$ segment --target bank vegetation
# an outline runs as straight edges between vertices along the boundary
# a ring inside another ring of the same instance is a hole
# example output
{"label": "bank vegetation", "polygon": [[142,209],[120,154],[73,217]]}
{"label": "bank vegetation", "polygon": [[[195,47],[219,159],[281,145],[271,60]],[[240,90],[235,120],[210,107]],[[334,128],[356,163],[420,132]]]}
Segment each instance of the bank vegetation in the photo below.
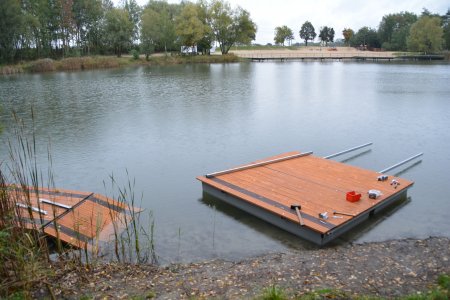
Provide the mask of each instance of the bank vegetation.
{"label": "bank vegetation", "polygon": [[[94,58],[100,56],[115,56],[119,57],[123,54],[143,55],[150,60],[153,53],[174,53],[194,55],[198,54],[209,55],[213,52],[227,54],[233,46],[261,47],[251,43],[256,39],[257,26],[251,17],[250,12],[239,6],[233,7],[225,0],[199,0],[195,2],[186,1],[176,4],[161,0],[150,0],[142,7],[134,0],[122,0],[118,6],[110,0],[1,0],[0,5],[0,64],[4,73],[15,73],[28,70],[22,62],[33,61],[40,66],[30,66],[31,69],[47,68],[58,70],[66,69],[63,65],[67,63],[67,69],[84,69],[108,67],[120,65],[124,62],[116,60]],[[366,26],[359,28],[334,28],[326,24],[313,24],[307,20],[299,20],[299,27],[292,29],[285,25],[277,26],[275,30],[274,43],[279,46],[300,46],[314,44],[339,46],[344,45],[365,49],[384,49],[388,51],[411,51],[429,54],[450,49],[450,10],[443,14],[433,13],[425,9],[420,16],[407,11],[384,15],[377,29]],[[336,33],[342,33],[343,39],[335,39]],[[296,37],[305,42],[292,44]],[[191,61],[209,61],[203,57]],[[60,62],[40,61],[42,59],[51,59]],[[166,61],[175,60],[180,62],[184,60],[171,58]]]}

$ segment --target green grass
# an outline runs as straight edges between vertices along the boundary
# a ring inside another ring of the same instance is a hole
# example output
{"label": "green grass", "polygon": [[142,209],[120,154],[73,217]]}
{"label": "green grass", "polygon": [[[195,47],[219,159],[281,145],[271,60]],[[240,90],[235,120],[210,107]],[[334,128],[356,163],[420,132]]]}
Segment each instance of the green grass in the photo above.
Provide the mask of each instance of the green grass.
{"label": "green grass", "polygon": [[[370,300],[381,300],[386,298],[370,295],[353,295],[337,289],[326,288],[306,293],[296,297],[291,297],[280,287],[275,285],[264,289],[261,296],[254,298],[256,299],[271,300],[283,300],[287,299],[304,300],[315,300],[338,299]],[[410,295],[405,295],[393,299],[402,300],[446,300],[450,299],[450,275],[442,274],[437,278],[437,284],[426,291]]]}
{"label": "green grass", "polygon": [[272,285],[272,286],[265,289],[264,290],[262,295],[260,298],[260,299],[265,300],[283,300],[288,299],[288,298],[283,289],[275,285]]}
{"label": "green grass", "polygon": [[303,295],[298,298],[300,300],[310,300],[329,299],[347,299],[351,298],[350,295],[349,295],[342,291],[334,289],[320,289],[322,290],[318,290],[307,293]]}

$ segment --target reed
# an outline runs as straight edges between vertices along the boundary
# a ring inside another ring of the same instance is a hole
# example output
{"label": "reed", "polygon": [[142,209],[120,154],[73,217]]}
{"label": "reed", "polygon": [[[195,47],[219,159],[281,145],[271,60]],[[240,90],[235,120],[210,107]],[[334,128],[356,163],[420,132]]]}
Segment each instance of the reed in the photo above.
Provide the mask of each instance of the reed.
{"label": "reed", "polygon": [[[13,131],[12,138],[8,142],[9,155],[8,162],[0,162],[0,297],[9,295],[19,290],[28,291],[30,286],[48,276],[52,272],[49,267],[50,252],[44,235],[40,225],[43,221],[42,218],[35,220],[31,206],[31,194],[38,190],[42,175],[38,170],[36,138],[32,129],[31,137],[28,137],[25,125],[14,113],[14,118],[17,125]],[[29,209],[22,209],[16,204],[20,202]],[[31,116],[34,121],[34,114],[31,110]]]}
{"label": "reed", "polygon": [[[112,208],[110,208],[110,216],[113,221],[113,240],[115,257],[118,262],[137,263],[147,263],[149,260],[153,263],[157,263],[157,259],[154,235],[155,224],[152,212],[149,212],[149,227],[146,231],[142,224],[141,219],[141,211],[138,207],[142,205],[143,196],[141,193],[139,204],[135,194],[135,179],[130,179],[128,171],[126,170],[127,183],[121,187],[114,175],[110,175],[110,181],[113,198],[125,207],[123,214],[116,214]],[[104,186],[107,186],[104,181]]]}

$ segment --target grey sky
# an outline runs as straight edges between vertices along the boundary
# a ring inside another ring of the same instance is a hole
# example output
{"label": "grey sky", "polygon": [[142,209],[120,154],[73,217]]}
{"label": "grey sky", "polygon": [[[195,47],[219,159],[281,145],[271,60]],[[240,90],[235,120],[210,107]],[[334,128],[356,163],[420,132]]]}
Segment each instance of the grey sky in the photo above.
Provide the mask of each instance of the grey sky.
{"label": "grey sky", "polygon": [[[303,0],[227,0],[233,7],[240,6],[250,12],[250,16],[257,25],[258,29],[255,42],[260,44],[273,43],[274,32],[274,28],[278,26],[286,25],[294,31],[295,38],[294,42],[300,41],[298,33],[302,24],[307,20],[311,22],[318,33],[318,29],[322,26],[330,26],[334,28],[336,33],[336,38],[342,38],[342,31],[346,26],[356,31],[363,26],[368,26],[376,29],[383,16],[390,13],[394,13],[405,11],[413,12],[419,15],[425,7],[433,13],[444,14],[450,7],[450,2],[445,0],[372,0],[367,1],[333,0],[315,0],[311,1]],[[136,0],[141,5],[147,4],[148,0]],[[169,0],[168,3],[180,3],[180,1],[174,0]],[[115,0],[116,3],[121,0]]]}

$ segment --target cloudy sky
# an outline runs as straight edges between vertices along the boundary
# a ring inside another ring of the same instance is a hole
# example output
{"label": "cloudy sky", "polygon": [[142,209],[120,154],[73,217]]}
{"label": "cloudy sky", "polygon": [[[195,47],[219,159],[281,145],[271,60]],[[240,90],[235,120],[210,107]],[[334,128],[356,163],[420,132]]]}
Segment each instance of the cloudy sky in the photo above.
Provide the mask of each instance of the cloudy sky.
{"label": "cloudy sky", "polygon": [[[450,7],[450,2],[445,0],[356,0],[259,0],[227,0],[234,7],[238,5],[250,12],[250,16],[257,25],[258,29],[255,42],[260,44],[273,43],[274,32],[274,28],[278,26],[286,25],[294,31],[295,38],[295,42],[300,41],[298,33],[302,24],[307,20],[311,22],[318,33],[318,29],[322,26],[330,26],[334,28],[336,33],[336,38],[342,38],[342,31],[346,26],[356,31],[363,26],[368,26],[373,28],[377,28],[383,16],[390,13],[395,13],[403,11],[413,12],[419,15],[425,7],[433,13],[445,14]],[[141,5],[145,5],[149,0],[136,0]],[[169,0],[168,3],[178,3],[181,1]]]}

